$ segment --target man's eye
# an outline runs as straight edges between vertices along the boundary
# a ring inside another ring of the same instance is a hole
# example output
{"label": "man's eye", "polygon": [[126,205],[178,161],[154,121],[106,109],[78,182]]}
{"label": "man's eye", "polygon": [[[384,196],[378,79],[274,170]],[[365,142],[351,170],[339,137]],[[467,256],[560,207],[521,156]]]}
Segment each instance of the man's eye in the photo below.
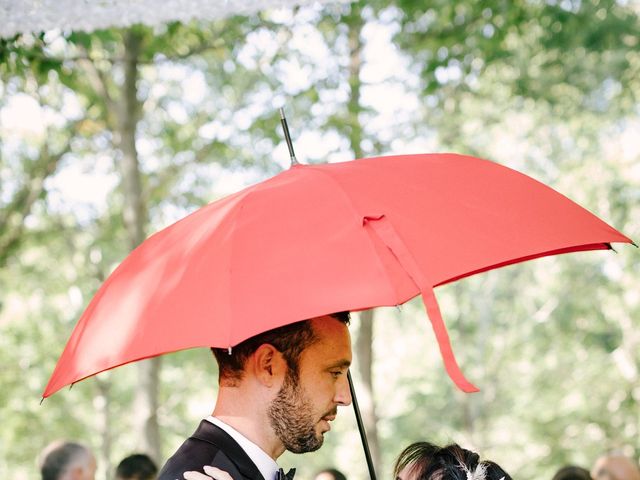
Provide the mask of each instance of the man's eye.
{"label": "man's eye", "polygon": [[342,371],[330,371],[331,375],[335,378],[337,378],[343,374]]}

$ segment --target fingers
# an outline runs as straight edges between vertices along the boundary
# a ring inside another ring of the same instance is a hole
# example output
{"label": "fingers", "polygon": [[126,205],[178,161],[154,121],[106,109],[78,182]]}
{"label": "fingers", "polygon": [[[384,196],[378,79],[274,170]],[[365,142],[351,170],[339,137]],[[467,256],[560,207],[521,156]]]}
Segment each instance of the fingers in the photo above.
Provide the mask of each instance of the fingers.
{"label": "fingers", "polygon": [[202,473],[195,471],[188,471],[183,474],[184,479],[187,480],[211,480],[211,477],[208,476]]}
{"label": "fingers", "polygon": [[203,468],[206,475],[202,473],[195,471],[189,471],[184,473],[183,476],[185,480],[233,480],[233,478],[226,472],[218,468],[210,466],[204,466]]}
{"label": "fingers", "polygon": [[[210,466],[205,466],[204,469],[205,473],[206,473],[215,480],[233,480],[233,478],[226,472],[218,468]],[[200,480],[198,479],[192,479],[195,480]]]}

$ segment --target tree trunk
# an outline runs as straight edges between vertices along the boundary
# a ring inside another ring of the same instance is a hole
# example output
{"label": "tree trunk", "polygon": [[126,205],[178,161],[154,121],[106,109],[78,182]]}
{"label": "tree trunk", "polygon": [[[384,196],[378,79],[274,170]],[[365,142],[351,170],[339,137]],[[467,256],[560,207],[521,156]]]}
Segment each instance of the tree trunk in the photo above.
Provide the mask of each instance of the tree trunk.
{"label": "tree trunk", "polygon": [[112,420],[110,404],[111,399],[110,395],[111,383],[110,379],[104,379],[97,377],[95,378],[98,389],[98,394],[96,399],[94,399],[98,411],[101,436],[100,457],[99,464],[104,467],[105,475],[105,480],[110,479],[112,475],[112,471],[113,467],[111,459],[112,441],[112,435],[111,424]]}
{"label": "tree trunk", "polygon": [[[142,41],[142,37],[132,28],[125,35],[124,82],[119,112],[119,146],[122,153],[122,167],[124,199],[123,217],[128,236],[130,250],[135,248],[145,239],[145,227],[147,219],[147,211],[143,200],[141,176],[135,140],[140,107],[137,96],[138,64]],[[135,411],[134,417],[138,422],[135,435],[139,440],[138,448],[159,462],[162,458],[160,449],[159,430],[157,419],[160,358],[154,358],[137,363],[139,381],[134,405]]]}
{"label": "tree trunk", "polygon": [[[372,362],[373,350],[372,342],[373,338],[373,309],[361,313],[360,317],[361,321],[357,336],[355,348],[357,359],[358,370],[362,383],[357,390],[359,404],[366,431],[372,459],[376,472],[381,472],[381,461],[373,382]],[[360,103],[360,91],[361,85],[360,74],[362,62],[362,45],[361,32],[364,25],[361,2],[351,4],[351,11],[345,20],[349,28],[348,35],[350,60],[349,64],[349,74],[350,96],[348,106],[349,117],[348,122],[350,146],[356,159],[363,157],[362,145],[363,131],[359,116],[363,109]]]}

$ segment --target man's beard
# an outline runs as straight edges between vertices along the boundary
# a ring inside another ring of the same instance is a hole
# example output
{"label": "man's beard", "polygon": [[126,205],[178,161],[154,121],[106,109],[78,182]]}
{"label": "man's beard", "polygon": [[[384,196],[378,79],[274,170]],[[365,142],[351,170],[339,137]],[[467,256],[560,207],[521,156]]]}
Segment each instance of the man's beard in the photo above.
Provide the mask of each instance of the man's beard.
{"label": "man's beard", "polygon": [[[317,434],[315,429],[317,422],[314,416],[311,404],[304,394],[295,375],[288,372],[282,387],[268,409],[270,423],[276,434],[287,450],[296,453],[304,453],[318,450],[322,446],[324,438],[322,434]],[[328,416],[333,412],[327,412]]]}

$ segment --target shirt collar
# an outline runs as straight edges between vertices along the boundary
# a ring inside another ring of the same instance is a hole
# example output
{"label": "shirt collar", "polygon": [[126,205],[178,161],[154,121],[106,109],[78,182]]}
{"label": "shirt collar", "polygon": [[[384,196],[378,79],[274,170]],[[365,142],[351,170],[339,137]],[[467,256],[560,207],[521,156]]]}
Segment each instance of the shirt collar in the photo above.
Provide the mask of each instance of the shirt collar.
{"label": "shirt collar", "polygon": [[257,445],[248,439],[234,428],[215,417],[210,416],[205,419],[222,429],[232,437],[240,446],[256,465],[265,480],[275,480],[279,469],[277,463],[265,452]]}

